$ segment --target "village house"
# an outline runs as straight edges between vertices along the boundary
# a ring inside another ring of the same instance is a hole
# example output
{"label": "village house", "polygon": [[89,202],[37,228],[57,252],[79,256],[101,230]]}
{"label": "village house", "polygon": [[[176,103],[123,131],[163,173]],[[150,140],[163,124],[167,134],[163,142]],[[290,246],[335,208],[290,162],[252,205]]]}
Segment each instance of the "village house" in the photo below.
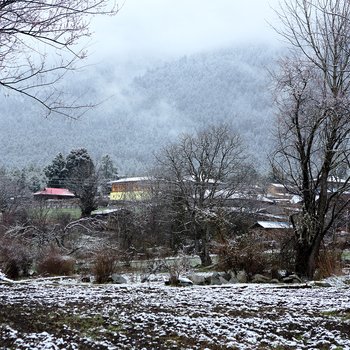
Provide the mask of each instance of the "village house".
{"label": "village house", "polygon": [[150,198],[151,186],[152,179],[149,177],[130,177],[128,178],[123,178],[110,182],[111,186],[111,191],[109,197],[110,201],[137,201],[146,200]]}

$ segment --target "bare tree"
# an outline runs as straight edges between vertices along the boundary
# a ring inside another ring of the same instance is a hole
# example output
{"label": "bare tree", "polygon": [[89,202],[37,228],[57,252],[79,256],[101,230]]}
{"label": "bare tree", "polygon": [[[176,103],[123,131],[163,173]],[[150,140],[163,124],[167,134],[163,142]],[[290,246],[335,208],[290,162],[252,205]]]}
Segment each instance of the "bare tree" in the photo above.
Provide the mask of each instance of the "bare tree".
{"label": "bare tree", "polygon": [[243,180],[247,181],[247,175],[250,169],[245,161],[246,155],[243,150],[242,142],[239,136],[231,131],[227,125],[222,125],[208,128],[193,135],[186,134],[181,136],[178,142],[168,146],[158,158],[158,163],[160,167],[160,178],[162,183],[167,185],[161,192],[169,199],[173,210],[173,215],[169,218],[174,221],[174,230],[184,230],[196,242],[196,250],[200,257],[203,266],[211,264],[211,259],[209,253],[209,245],[212,237],[213,227],[218,228],[222,219],[218,209],[224,206],[226,201],[238,190],[242,184]]}
{"label": "bare tree", "polygon": [[349,197],[345,194],[350,188],[349,164],[350,158],[350,102],[349,98],[350,78],[350,2],[345,0],[299,0],[293,1],[285,0],[279,13],[283,26],[279,33],[291,43],[291,54],[281,62],[280,70],[276,75],[278,94],[278,146],[273,158],[273,165],[275,174],[290,192],[297,194],[302,198],[301,212],[291,217],[296,239],[296,273],[309,278],[313,277],[321,243],[326,234],[335,224],[349,204]]}
{"label": "bare tree", "polygon": [[71,117],[78,117],[89,105],[80,105],[58,88],[58,81],[69,71],[73,69],[76,61],[86,56],[86,51],[77,45],[82,38],[90,36],[89,19],[98,14],[115,14],[118,10],[118,6],[106,0],[58,0],[42,1],[20,0],[16,1],[10,0],[0,1],[0,87],[9,90],[15,91],[35,101],[44,108],[47,114],[54,113]]}

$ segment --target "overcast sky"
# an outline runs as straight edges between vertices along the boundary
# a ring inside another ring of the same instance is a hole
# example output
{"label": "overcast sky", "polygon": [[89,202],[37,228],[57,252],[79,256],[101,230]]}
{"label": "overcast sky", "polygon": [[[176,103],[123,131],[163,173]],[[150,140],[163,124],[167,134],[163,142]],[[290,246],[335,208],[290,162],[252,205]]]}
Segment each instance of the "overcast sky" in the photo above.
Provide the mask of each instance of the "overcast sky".
{"label": "overcast sky", "polygon": [[101,17],[95,20],[93,24],[94,34],[90,51],[95,58],[107,55],[113,54],[117,60],[132,58],[156,58],[177,57],[211,49],[231,46],[237,43],[248,42],[256,43],[266,42],[277,42],[277,36],[267,22],[272,23],[276,17],[271,7],[277,7],[278,0],[125,0],[123,7],[117,15],[111,18]]}

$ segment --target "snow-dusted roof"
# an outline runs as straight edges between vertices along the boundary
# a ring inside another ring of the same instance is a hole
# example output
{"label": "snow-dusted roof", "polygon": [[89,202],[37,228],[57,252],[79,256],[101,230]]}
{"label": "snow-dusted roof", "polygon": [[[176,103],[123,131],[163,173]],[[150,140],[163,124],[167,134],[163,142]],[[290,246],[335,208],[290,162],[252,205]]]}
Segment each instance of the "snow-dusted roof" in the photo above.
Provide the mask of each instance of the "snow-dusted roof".
{"label": "snow-dusted roof", "polygon": [[34,193],[34,196],[42,195],[45,196],[56,196],[71,197],[75,197],[74,193],[73,193],[67,189],[59,188],[44,188],[46,189]]}
{"label": "snow-dusted roof", "polygon": [[[221,181],[213,179],[209,179],[201,177],[200,181],[205,182],[203,183],[216,184],[220,184],[221,182]],[[196,179],[194,175],[187,175],[189,176],[184,176],[183,180],[192,182],[196,182]]]}
{"label": "snow-dusted roof", "polygon": [[127,178],[123,178],[116,180],[108,182],[111,184],[118,183],[134,182],[147,181],[149,181],[153,179],[150,177],[131,177]]}
{"label": "snow-dusted roof", "polygon": [[120,210],[121,209],[114,208],[110,208],[112,209],[107,209],[97,210],[92,212],[92,215],[106,215],[114,213]]}
{"label": "snow-dusted roof", "polygon": [[287,229],[292,228],[292,226],[289,222],[285,222],[267,221],[257,221],[257,223],[253,226],[256,227],[261,227],[265,229]]}
{"label": "snow-dusted roof", "polygon": [[271,183],[271,187],[272,186],[280,188],[284,188],[285,186],[283,184],[277,183]]}

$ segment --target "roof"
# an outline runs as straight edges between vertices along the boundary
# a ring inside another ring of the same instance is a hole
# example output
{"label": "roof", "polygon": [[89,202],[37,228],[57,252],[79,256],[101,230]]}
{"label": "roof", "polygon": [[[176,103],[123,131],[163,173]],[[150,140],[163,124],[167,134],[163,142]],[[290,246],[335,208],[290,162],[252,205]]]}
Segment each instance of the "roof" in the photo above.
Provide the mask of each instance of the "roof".
{"label": "roof", "polygon": [[257,221],[257,223],[252,226],[255,227],[261,227],[265,229],[288,229],[292,228],[292,225],[288,222],[267,221],[266,221]]}
{"label": "roof", "polygon": [[123,178],[116,180],[108,182],[111,184],[118,183],[136,182],[145,181],[149,181],[153,179],[150,177],[130,177],[128,178]]}
{"label": "roof", "polygon": [[109,209],[105,209],[93,211],[91,214],[94,215],[107,215],[115,213],[116,212],[121,210],[118,208],[111,208]]}
{"label": "roof", "polygon": [[75,197],[74,193],[73,193],[67,189],[59,188],[44,188],[44,190],[39,191],[35,193],[34,192],[34,196],[38,195],[49,196],[56,196],[71,197]]}
{"label": "roof", "polygon": [[271,183],[271,187],[272,186],[280,188],[284,188],[285,186],[283,184],[277,183]]}

